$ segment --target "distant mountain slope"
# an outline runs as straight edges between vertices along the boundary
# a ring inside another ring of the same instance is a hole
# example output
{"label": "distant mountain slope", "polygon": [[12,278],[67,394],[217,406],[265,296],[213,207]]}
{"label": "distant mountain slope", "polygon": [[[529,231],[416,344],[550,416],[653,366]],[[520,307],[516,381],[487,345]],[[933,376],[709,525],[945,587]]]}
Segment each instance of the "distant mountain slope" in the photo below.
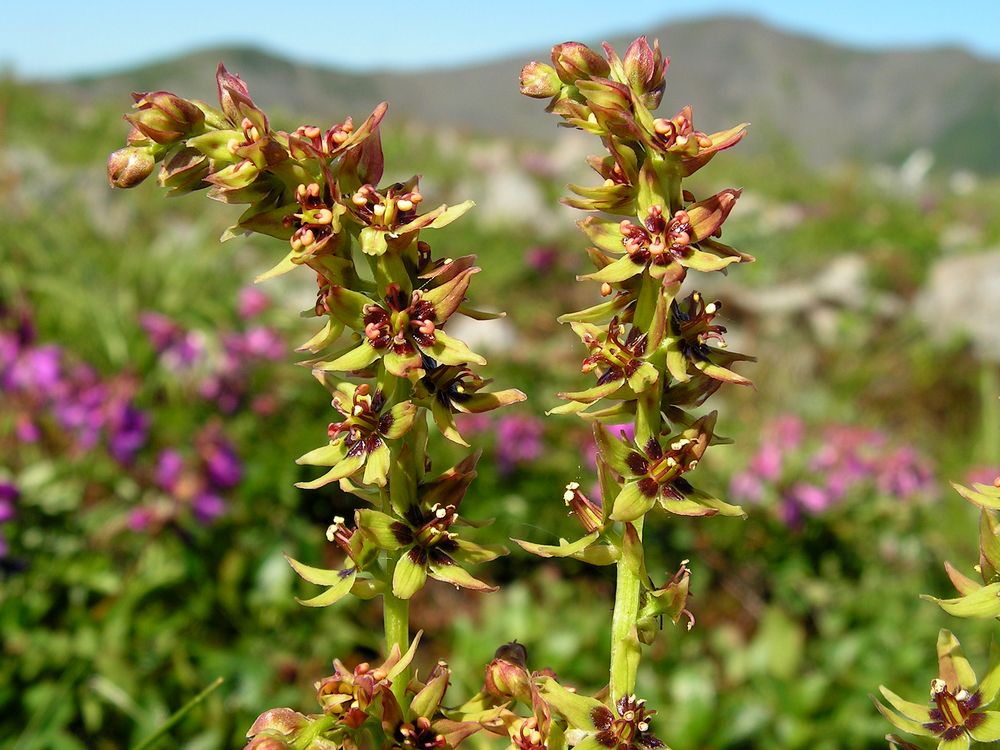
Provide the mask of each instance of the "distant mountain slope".
{"label": "distant mountain slope", "polygon": [[[916,148],[930,148],[943,166],[1000,173],[1000,62],[982,59],[958,49],[940,48],[882,52],[861,51],[783,32],[749,19],[719,18],[646,29],[650,37],[658,37],[671,60],[664,111],[669,115],[687,103],[694,105],[696,126],[703,130],[720,129],[745,119],[754,124],[746,149],[760,152],[785,144],[809,162],[820,165],[847,158],[898,162]],[[350,114],[361,118],[382,98],[391,101],[391,122],[403,119],[498,134],[544,138],[554,134],[553,119],[545,116],[539,103],[522,98],[517,91],[518,72],[524,61],[548,56],[543,48],[515,58],[462,68],[404,72],[353,73],[296,63],[248,47],[205,50],[111,75],[77,79],[52,85],[85,97],[116,97],[126,104],[126,91],[165,88],[187,96],[214,99],[212,72],[220,59],[247,81],[255,98],[269,108],[301,112],[328,119]],[[622,52],[628,39],[611,39]]]}

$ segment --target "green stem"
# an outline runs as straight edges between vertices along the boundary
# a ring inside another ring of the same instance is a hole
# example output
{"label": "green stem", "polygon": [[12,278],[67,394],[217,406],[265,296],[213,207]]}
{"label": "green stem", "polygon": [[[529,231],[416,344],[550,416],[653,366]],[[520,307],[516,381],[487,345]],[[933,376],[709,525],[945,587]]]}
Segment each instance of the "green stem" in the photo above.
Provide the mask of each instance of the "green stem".
{"label": "green stem", "polygon": [[153,746],[161,739],[189,713],[194,708],[203,701],[223,683],[223,678],[219,677],[211,683],[176,712],[152,735],[135,747],[133,750],[145,750]]}
{"label": "green stem", "polygon": [[[407,506],[418,501],[418,481],[415,451],[417,447],[413,438],[416,432],[412,430],[391,448],[392,469],[390,470],[389,485],[382,493],[383,512],[390,515],[405,512]],[[400,552],[389,552],[386,556],[386,590],[383,596],[383,622],[387,655],[397,646],[402,655],[409,649],[409,601],[395,596],[392,591],[392,583],[396,566],[400,557]],[[406,687],[411,676],[408,668],[393,681],[392,690],[398,701],[402,704]]]}
{"label": "green stem", "polygon": [[[625,553],[623,542],[623,552],[617,564],[617,576],[611,638],[610,689],[612,701],[616,702],[623,696],[632,694],[635,689],[638,666],[640,659],[640,647],[636,628],[638,617],[641,587],[641,565],[637,565],[633,557]],[[638,541],[641,547],[643,519],[639,518],[632,524],[638,535]]]}
{"label": "green stem", "polygon": [[[398,647],[402,655],[409,649],[410,644],[409,635],[409,601],[394,596],[391,590],[391,582],[398,555],[394,554],[389,557],[387,570],[390,583],[390,587],[383,596],[383,619],[387,653],[390,653],[393,647]],[[407,685],[409,681],[409,670],[407,669],[393,681],[392,690],[397,699],[401,702]]]}

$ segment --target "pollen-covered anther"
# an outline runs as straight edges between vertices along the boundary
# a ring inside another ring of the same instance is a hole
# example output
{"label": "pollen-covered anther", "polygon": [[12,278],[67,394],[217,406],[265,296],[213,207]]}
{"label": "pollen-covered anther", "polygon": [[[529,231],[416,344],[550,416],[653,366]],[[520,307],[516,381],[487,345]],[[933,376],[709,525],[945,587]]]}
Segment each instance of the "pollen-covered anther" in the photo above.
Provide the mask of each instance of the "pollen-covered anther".
{"label": "pollen-covered anther", "polygon": [[936,678],[931,681],[931,696],[933,697],[938,695],[942,693],[947,689],[946,681]]}
{"label": "pollen-covered anther", "polygon": [[611,295],[613,291],[611,284],[607,282],[603,282],[600,288],[600,293],[602,297],[607,297]]}
{"label": "pollen-covered anther", "polygon": [[333,213],[328,209],[324,208],[315,211],[312,216],[312,222],[317,224],[326,225],[332,223],[333,217]]}
{"label": "pollen-covered anther", "polygon": [[414,204],[410,201],[405,199],[398,200],[396,205],[399,210],[404,212],[412,209]]}
{"label": "pollen-covered anther", "polygon": [[377,204],[372,207],[372,210],[375,216],[383,216],[386,210],[386,206],[383,204]]}
{"label": "pollen-covered anther", "polygon": [[654,132],[659,135],[666,135],[674,133],[675,128],[674,124],[669,120],[665,118],[656,118],[653,123]]}
{"label": "pollen-covered anther", "polygon": [[367,197],[359,191],[353,194],[351,199],[353,204],[360,207],[366,205],[368,201]]}

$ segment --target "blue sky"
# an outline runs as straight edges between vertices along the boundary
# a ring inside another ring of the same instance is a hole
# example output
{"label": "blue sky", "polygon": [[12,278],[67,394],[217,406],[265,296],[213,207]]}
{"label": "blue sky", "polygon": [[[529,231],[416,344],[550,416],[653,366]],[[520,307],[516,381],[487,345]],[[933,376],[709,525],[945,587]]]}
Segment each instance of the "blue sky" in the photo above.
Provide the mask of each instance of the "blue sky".
{"label": "blue sky", "polygon": [[7,0],[0,25],[0,63],[23,76],[53,76],[110,70],[213,44],[250,42],[297,59],[355,68],[392,68],[452,65],[514,53],[540,53],[556,42],[618,32],[640,32],[659,22],[726,13],[756,16],[784,29],[808,33],[844,43],[868,47],[959,44],[979,54],[1000,59],[1000,0],[953,0],[945,4],[923,0],[842,0],[835,2],[824,0],[701,0],[697,2],[661,2],[510,0],[447,2],[440,0],[298,0],[294,2],[243,0],[114,0],[30,2]]}

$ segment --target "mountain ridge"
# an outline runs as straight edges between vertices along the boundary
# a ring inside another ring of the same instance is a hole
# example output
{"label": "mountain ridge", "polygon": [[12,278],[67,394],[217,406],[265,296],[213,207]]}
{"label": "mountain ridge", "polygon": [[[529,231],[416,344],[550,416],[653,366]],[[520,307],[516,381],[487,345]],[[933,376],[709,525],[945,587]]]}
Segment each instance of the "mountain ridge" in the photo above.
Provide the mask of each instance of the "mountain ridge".
{"label": "mountain ridge", "polygon": [[[783,31],[746,17],[725,17],[665,24],[647,32],[650,38],[658,38],[671,61],[662,115],[669,116],[688,103],[694,106],[696,128],[712,132],[743,120],[753,122],[753,137],[746,140],[747,153],[787,152],[820,167],[845,160],[897,163],[918,148],[931,150],[941,167],[989,173],[1000,172],[1000,149],[995,148],[995,134],[1000,128],[1000,62],[951,46],[880,51],[844,46],[816,37]],[[255,99],[269,109],[304,113],[321,120],[364,117],[381,99],[390,101],[395,123],[407,121],[488,134],[541,140],[555,136],[552,118],[516,91],[519,69],[528,59],[548,59],[548,50],[457,67],[441,67],[411,72],[387,70],[361,72],[299,62],[245,44],[196,50],[174,57],[110,74],[90,75],[44,85],[85,99],[118,99],[126,106],[128,90],[168,89],[189,97],[214,99],[214,68],[219,59],[246,80]],[[616,34],[608,40],[622,52],[630,39]]]}

